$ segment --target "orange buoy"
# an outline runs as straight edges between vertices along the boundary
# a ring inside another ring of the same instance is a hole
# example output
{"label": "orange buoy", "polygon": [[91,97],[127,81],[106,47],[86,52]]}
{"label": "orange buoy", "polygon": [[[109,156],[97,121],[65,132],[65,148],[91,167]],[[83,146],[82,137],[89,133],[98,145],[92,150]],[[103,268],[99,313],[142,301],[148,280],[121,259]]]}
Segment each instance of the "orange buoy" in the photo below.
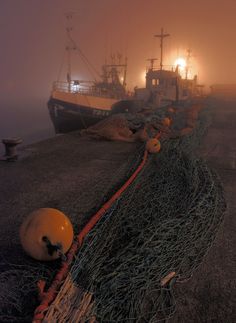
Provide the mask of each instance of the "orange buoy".
{"label": "orange buoy", "polygon": [[168,110],[169,113],[175,113],[175,108],[171,107],[169,107]]}
{"label": "orange buoy", "polygon": [[155,138],[153,138],[149,139],[146,143],[146,150],[150,153],[156,153],[160,151],[161,147],[160,141],[159,140]]}
{"label": "orange buoy", "polygon": [[167,117],[166,117],[162,120],[162,124],[165,126],[169,127],[171,124],[171,119]]}
{"label": "orange buoy", "polygon": [[20,228],[20,239],[22,246],[26,253],[35,259],[44,261],[48,261],[53,260],[59,258],[61,254],[65,254],[69,249],[72,243],[73,239],[73,228],[71,223],[69,219],[65,214],[60,211],[56,209],[50,208],[41,208],[36,210],[29,214],[29,215],[22,224]]}

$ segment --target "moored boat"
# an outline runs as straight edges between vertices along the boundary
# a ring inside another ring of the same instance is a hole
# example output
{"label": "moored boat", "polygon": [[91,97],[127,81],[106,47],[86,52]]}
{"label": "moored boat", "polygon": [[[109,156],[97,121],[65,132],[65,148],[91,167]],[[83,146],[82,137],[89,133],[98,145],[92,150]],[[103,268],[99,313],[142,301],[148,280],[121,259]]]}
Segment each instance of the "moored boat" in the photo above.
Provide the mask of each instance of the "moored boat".
{"label": "moored boat", "polygon": [[[160,46],[161,50],[160,61],[160,67],[156,68],[154,65],[155,58],[149,59],[151,63],[146,72],[146,83],[145,88],[135,88],[133,94],[129,93],[126,89],[127,59],[122,60],[122,54],[112,55],[110,64],[105,63],[102,67],[102,74],[99,81],[88,81],[72,79],[71,72],[71,64],[70,60],[72,51],[77,50],[77,47],[70,34],[71,28],[67,28],[68,38],[69,42],[66,48],[68,60],[67,65],[67,74],[66,81],[62,82],[54,82],[48,106],[49,111],[56,133],[64,133],[90,127],[103,119],[114,113],[127,112],[137,112],[144,107],[151,106],[153,110],[163,106],[167,106],[173,103],[182,103],[202,94],[203,86],[198,84],[198,80],[196,75],[191,79],[188,74],[189,70],[190,50],[188,50],[187,63],[185,67],[185,78],[180,72],[180,67],[178,64],[169,70],[163,67],[163,40],[170,34],[165,34],[161,28],[161,34],[155,36],[160,38]],[[84,56],[80,50],[78,52]],[[86,62],[88,63],[87,57]]]}
{"label": "moored boat", "polygon": [[126,81],[127,59],[123,65],[120,61],[121,57],[119,57],[119,62],[114,61],[114,56],[112,64],[104,64],[102,68],[103,72],[101,79],[101,81],[90,81],[72,80],[69,75],[66,82],[54,82],[53,87],[48,105],[49,113],[55,129],[56,133],[64,133],[75,130],[86,128],[94,124],[108,116],[113,112],[118,112],[131,110],[135,107],[136,101],[129,92],[127,92],[125,87]]}
{"label": "moored boat", "polygon": [[[191,55],[191,49],[188,50],[186,60],[180,59],[184,62],[184,66],[179,65],[178,60],[176,65],[171,67],[169,70],[163,65],[163,40],[167,37],[171,35],[165,34],[162,27],[160,34],[154,36],[160,38],[160,47],[161,51],[160,58],[160,67],[156,67],[154,64],[157,59],[155,58],[148,59],[151,63],[146,72],[146,83],[145,88],[139,88],[135,89],[135,96],[138,100],[142,100],[148,104],[153,104],[156,108],[169,105],[173,103],[181,103],[191,99],[198,96],[201,96],[203,91],[203,85],[198,84],[197,74],[192,78],[189,77],[189,63]],[[180,72],[181,67],[185,75],[183,76]]]}
{"label": "moored boat", "polygon": [[55,129],[56,133],[63,133],[75,130],[86,128],[98,122],[111,114],[112,110],[122,109],[124,111],[133,107],[134,103],[131,96],[126,90],[127,58],[123,59],[121,54],[111,55],[111,60],[110,64],[105,63],[102,67],[102,74],[99,81],[95,80],[91,81],[80,80],[72,78],[72,69],[71,56],[74,51],[81,55],[84,61],[89,64],[88,60],[78,47],[73,39],[71,33],[72,29],[69,25],[72,17],[69,13],[66,17],[68,22],[67,33],[67,44],[66,48],[67,56],[67,69],[66,80],[62,82],[54,82],[50,98],[48,104],[49,113]]}

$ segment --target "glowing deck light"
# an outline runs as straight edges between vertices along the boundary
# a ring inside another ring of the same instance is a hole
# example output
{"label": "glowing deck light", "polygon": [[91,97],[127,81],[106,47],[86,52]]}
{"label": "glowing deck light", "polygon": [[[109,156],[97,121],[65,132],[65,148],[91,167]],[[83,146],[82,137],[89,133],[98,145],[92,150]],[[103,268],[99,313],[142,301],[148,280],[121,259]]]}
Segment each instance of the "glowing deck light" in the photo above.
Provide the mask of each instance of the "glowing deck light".
{"label": "glowing deck light", "polygon": [[79,92],[79,91],[81,87],[79,80],[74,80],[73,82],[72,80],[71,88],[72,92]]}
{"label": "glowing deck light", "polygon": [[176,68],[178,65],[180,69],[183,70],[186,68],[186,62],[184,58],[179,58],[177,59],[176,59],[174,64]]}
{"label": "glowing deck light", "polygon": [[146,81],[146,71],[143,71],[142,73],[141,71],[140,78],[142,81],[143,82],[145,83]]}

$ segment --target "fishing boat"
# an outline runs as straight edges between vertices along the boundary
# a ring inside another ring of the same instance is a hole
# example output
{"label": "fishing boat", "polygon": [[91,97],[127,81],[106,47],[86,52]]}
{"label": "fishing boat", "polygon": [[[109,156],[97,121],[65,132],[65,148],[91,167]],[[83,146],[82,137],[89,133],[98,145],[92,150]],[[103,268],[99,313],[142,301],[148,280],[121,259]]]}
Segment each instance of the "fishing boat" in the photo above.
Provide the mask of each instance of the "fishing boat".
{"label": "fishing boat", "polygon": [[[109,116],[113,112],[118,112],[130,110],[134,107],[135,103],[131,95],[125,90],[125,79],[127,64],[105,64],[102,68],[103,72],[101,80],[92,82],[90,81],[72,80],[69,76],[67,82],[54,82],[50,99],[48,103],[48,107],[51,119],[54,125],[56,133],[64,133],[80,129],[86,128]],[[124,74],[122,77],[119,70],[124,69]]]}
{"label": "fishing boat", "polygon": [[173,102],[182,104],[191,99],[198,96],[201,96],[203,91],[203,85],[198,84],[198,79],[196,74],[193,78],[189,78],[189,63],[191,55],[191,51],[189,48],[187,51],[187,55],[184,68],[184,77],[180,72],[181,66],[177,64],[174,68],[172,65],[170,69],[164,68],[163,61],[163,39],[171,35],[165,34],[162,27],[161,33],[154,36],[160,38],[160,66],[156,68],[155,64],[156,58],[151,58],[147,60],[150,61],[150,65],[146,71],[146,83],[145,88],[135,88],[135,96],[137,100],[142,100],[148,104],[153,104],[156,108],[171,105]]}
{"label": "fishing boat", "polygon": [[[60,81],[54,82],[48,106],[49,111],[56,133],[64,133],[90,127],[103,119],[114,113],[129,112],[136,112],[147,106],[152,106],[154,109],[174,103],[186,101],[191,98],[200,94],[202,87],[198,83],[196,75],[192,80],[188,76],[188,63],[186,69],[186,76],[183,78],[180,73],[178,64],[175,69],[168,70],[163,68],[163,42],[164,38],[170,35],[163,32],[163,27],[160,34],[155,36],[160,38],[161,57],[160,58],[160,67],[156,68],[154,65],[155,58],[149,59],[151,63],[146,72],[146,84],[145,88],[135,88],[133,94],[129,93],[126,89],[127,57],[123,60],[121,54],[111,55],[109,64],[105,63],[102,67],[102,72],[99,76],[100,80],[86,81],[72,78],[71,56],[72,52],[77,50],[88,65],[88,60],[76,44],[71,35],[72,27],[67,27],[68,42],[66,47],[67,57],[67,66],[66,81]],[[190,50],[188,53],[187,62],[189,62],[190,56]],[[70,20],[72,16],[68,15],[66,19]]]}
{"label": "fishing boat", "polygon": [[90,68],[93,67],[73,39],[71,34],[72,30],[71,24],[72,14],[66,15],[67,21],[67,26],[66,30],[67,34],[66,54],[67,58],[67,70],[64,81],[54,81],[48,105],[49,113],[55,129],[55,133],[64,133],[80,129],[86,128],[109,116],[113,112],[118,112],[132,110],[136,103],[132,96],[126,89],[127,59],[123,57],[120,53],[112,54],[108,64],[106,61],[102,68],[102,73],[98,75],[99,80],[94,79],[93,81],[85,80],[73,79],[72,74],[72,67],[71,58],[74,51],[81,56],[83,60]]}

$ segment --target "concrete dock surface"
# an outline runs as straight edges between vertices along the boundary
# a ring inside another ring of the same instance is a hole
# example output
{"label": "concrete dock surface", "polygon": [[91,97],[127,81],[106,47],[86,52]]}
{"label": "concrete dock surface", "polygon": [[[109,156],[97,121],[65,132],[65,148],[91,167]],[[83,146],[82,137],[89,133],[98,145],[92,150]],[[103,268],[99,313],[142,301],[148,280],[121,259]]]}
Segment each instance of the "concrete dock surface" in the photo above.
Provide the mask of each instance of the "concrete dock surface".
{"label": "concrete dock surface", "polygon": [[176,323],[186,323],[190,322],[229,323],[236,322],[236,234],[236,163],[236,100],[210,100],[209,104],[212,117],[212,123],[203,141],[199,153],[207,161],[209,166],[216,170],[222,182],[224,188],[227,205],[227,209],[223,223],[220,228],[216,238],[204,261],[196,271],[191,279],[182,284],[176,284],[175,294],[177,303],[177,310],[174,316],[167,322]]}
{"label": "concrete dock surface", "polygon": [[[19,236],[19,228],[24,219],[33,211],[39,208],[48,207],[58,209],[69,217],[73,225],[75,233],[79,231],[90,216],[103,204],[105,195],[116,186],[129,170],[130,162],[141,143],[131,143],[91,140],[87,138],[82,138],[78,132],[63,135],[19,149],[19,160],[15,162],[0,162],[0,219],[1,223],[0,228],[0,264],[2,275],[0,279],[0,304],[5,308],[8,302],[12,317],[6,318],[6,322],[31,322],[27,314],[21,318],[21,309],[28,305],[22,303],[18,298],[25,298],[26,303],[30,295],[29,314],[37,304],[36,286],[37,280],[49,275],[59,268],[57,263],[41,263],[32,259],[26,255],[21,246]],[[35,288],[31,292],[32,286],[27,286],[34,281]],[[0,308],[0,323],[4,319]],[[21,289],[20,295],[14,296],[19,293],[17,289]],[[18,304],[15,309],[14,303]],[[9,290],[13,297],[9,295]],[[23,276],[22,282],[19,281]],[[23,275],[25,276],[26,286]]]}
{"label": "concrete dock surface", "polygon": [[[26,147],[19,151],[20,159],[16,162],[0,162],[0,169],[0,244],[1,248],[0,257],[1,272],[13,268],[22,268],[26,262],[37,268],[37,262],[30,259],[22,250],[19,239],[19,228],[24,218],[33,210],[44,207],[57,208],[69,216],[76,231],[80,229],[85,221],[86,215],[91,214],[92,210],[102,204],[105,196],[128,173],[130,162],[142,144],[136,143],[115,142],[94,140],[80,136],[79,132],[65,134]],[[209,165],[217,171],[220,176],[225,190],[228,207],[224,222],[210,251],[202,264],[196,271],[192,278],[183,284],[176,284],[175,293],[177,304],[177,310],[175,316],[170,319],[170,323],[210,322],[223,323],[236,321],[235,305],[236,301],[236,256],[235,252],[236,240],[235,232],[236,228],[236,199],[236,101],[219,101],[211,99],[208,104],[212,114],[212,123],[202,144],[199,154],[208,161]],[[10,282],[6,288],[12,289]],[[2,292],[0,300],[6,295]],[[17,322],[23,322],[19,318]]]}

